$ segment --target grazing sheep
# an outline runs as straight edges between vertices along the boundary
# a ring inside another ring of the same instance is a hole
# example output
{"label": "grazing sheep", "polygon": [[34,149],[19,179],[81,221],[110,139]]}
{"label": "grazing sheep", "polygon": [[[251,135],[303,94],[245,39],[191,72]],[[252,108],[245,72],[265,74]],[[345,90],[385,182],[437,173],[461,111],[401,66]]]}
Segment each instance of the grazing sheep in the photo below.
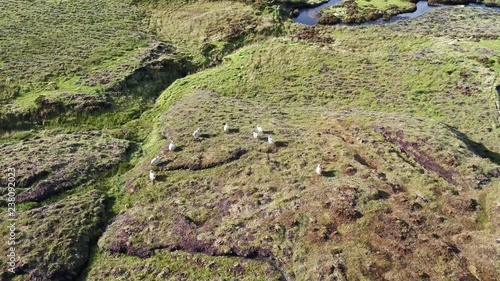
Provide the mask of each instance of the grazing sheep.
{"label": "grazing sheep", "polygon": [[263,133],[263,128],[258,124],[256,128],[258,129],[256,130],[260,133]]}
{"label": "grazing sheep", "polygon": [[199,137],[201,132],[200,128],[198,128],[198,129],[194,131],[192,135],[194,136],[192,137],[198,138]]}
{"label": "grazing sheep", "polygon": [[321,164],[318,164],[316,168],[316,173],[319,175],[323,174],[322,173],[322,169]]}

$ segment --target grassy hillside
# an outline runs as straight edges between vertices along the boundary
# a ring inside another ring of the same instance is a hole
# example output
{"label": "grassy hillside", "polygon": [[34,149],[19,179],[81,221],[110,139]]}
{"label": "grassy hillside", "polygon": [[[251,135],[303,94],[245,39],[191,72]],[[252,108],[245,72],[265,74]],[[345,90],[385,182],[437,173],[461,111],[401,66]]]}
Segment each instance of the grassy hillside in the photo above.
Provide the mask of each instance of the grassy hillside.
{"label": "grassy hillside", "polygon": [[[266,261],[272,266],[277,260],[285,278],[299,280],[329,278],[353,279],[362,278],[415,279],[419,270],[434,279],[473,275],[461,267],[465,263],[481,269],[481,277],[495,276],[494,263],[475,258],[481,253],[471,249],[457,257],[446,251],[448,242],[453,247],[470,247],[457,240],[465,231],[475,239],[491,241],[482,245],[490,251],[497,251],[493,244],[496,220],[489,215],[494,201],[479,201],[498,192],[498,179],[483,178],[489,172],[494,173],[497,166],[486,159],[478,158],[453,131],[428,119],[372,112],[358,108],[350,111],[332,110],[328,107],[273,107],[195,90],[174,104],[165,116],[157,132],[166,140],[156,153],[163,158],[155,169],[158,181],[152,185],[147,177],[150,166],[147,161],[125,176],[123,186],[131,208],[118,217],[100,240],[102,251],[142,257],[156,257],[158,249],[202,253],[212,256],[235,256]],[[250,133],[258,121],[275,139],[275,145],[268,145],[264,137],[255,141]],[[204,131],[201,141],[194,141],[189,132],[200,126]],[[421,255],[443,260],[431,266],[415,258]],[[221,133],[223,121],[229,121],[235,130],[229,134]],[[181,148],[174,152],[167,151],[166,145],[173,138]],[[326,171],[321,177],[313,173],[316,163],[321,163]],[[107,272],[94,271],[90,278],[100,279]],[[426,237],[437,234],[440,238],[432,243],[426,243]],[[109,263],[105,255],[97,263]],[[405,260],[415,260],[411,264],[401,263]],[[436,253],[436,247],[444,248],[442,252]],[[401,259],[386,258],[402,255]],[[391,137],[392,132],[402,138]]]}
{"label": "grassy hillside", "polygon": [[156,41],[147,29],[149,17],[146,10],[118,1],[7,1],[1,13],[2,38],[0,48],[1,63],[0,68],[1,91],[0,130],[27,129],[34,129],[41,125],[59,127],[72,124],[78,127],[111,127],[118,126],[138,117],[144,110],[151,107],[156,96],[175,79],[184,76],[194,68],[183,55],[177,55],[174,47],[168,43]]}
{"label": "grassy hillside", "polygon": [[[464,11],[450,8],[429,14],[417,21],[380,27],[356,28],[311,28],[293,27],[294,33],[286,37],[248,46],[225,58],[220,66],[178,80],[161,95],[156,107],[146,118],[157,115],[157,124],[146,145],[150,157],[123,177],[124,201],[130,209],[116,219],[98,243],[105,254],[97,258],[96,264],[110,264],[109,271],[91,270],[89,278],[99,279],[117,268],[108,254],[118,253],[145,258],[165,258],[163,249],[225,257],[232,256],[265,261],[282,269],[282,278],[289,280],[319,280],[332,277],[342,280],[476,279],[492,280],[499,270],[495,262],[482,256],[483,252],[498,253],[494,194],[499,190],[498,117],[491,90],[498,70],[494,56],[499,51],[489,34],[494,33],[496,12],[465,9],[473,22],[481,21],[490,28],[480,32],[478,24],[461,31],[462,21],[450,26],[434,26],[438,32],[429,32],[424,23],[435,18],[455,15]],[[275,145],[268,145],[264,134],[257,141],[250,135],[258,123],[276,140]],[[155,169],[158,181],[152,185],[148,178],[148,170]],[[314,174],[314,168],[320,162],[326,171],[321,177]],[[190,134],[198,127],[202,128],[202,138],[196,141]],[[162,156],[160,164],[153,168],[148,162],[156,155]],[[172,139],[180,148],[173,153],[166,148]],[[228,135],[221,131],[225,121],[234,129]],[[486,50],[493,56],[484,61],[478,50]],[[472,29],[480,42],[464,38]],[[175,280],[175,271],[166,275]],[[458,37],[459,43],[447,44]]]}
{"label": "grassy hillside", "polygon": [[[283,7],[260,1],[78,1],[7,2],[9,9],[2,11],[1,75],[5,75],[0,111],[1,170],[16,167],[18,261],[14,274],[7,273],[7,257],[0,258],[1,280],[452,280],[495,280],[500,273],[499,254],[500,121],[497,105],[500,68],[500,11],[454,7],[435,9],[417,19],[378,26],[302,26],[287,19]],[[0,205],[1,236],[9,235],[6,204]],[[251,136],[259,123],[265,131],[256,139]],[[195,128],[202,128],[199,139],[191,136]],[[178,146],[173,152],[167,148],[172,139]],[[161,161],[153,167],[149,162],[158,155]],[[322,176],[315,173],[317,163],[323,166]],[[149,178],[150,169],[157,175],[154,183]],[[8,181],[2,175],[0,181],[4,187]],[[226,121],[231,130],[222,132]],[[6,239],[0,246],[6,251]]]}
{"label": "grassy hillside", "polygon": [[[13,274],[6,272],[9,267],[5,256],[0,261],[2,268],[1,276],[3,280],[74,280],[84,266],[89,257],[91,248],[100,233],[105,220],[106,199],[104,194],[94,191],[75,196],[67,197],[55,203],[20,212],[16,219],[17,230],[16,235],[17,239],[16,248],[19,259],[17,263],[15,279]],[[0,223],[2,227],[0,232],[4,238],[9,234],[7,226],[11,224],[7,219],[4,211]],[[4,252],[13,245],[7,246],[7,241],[3,241],[1,247]]]}

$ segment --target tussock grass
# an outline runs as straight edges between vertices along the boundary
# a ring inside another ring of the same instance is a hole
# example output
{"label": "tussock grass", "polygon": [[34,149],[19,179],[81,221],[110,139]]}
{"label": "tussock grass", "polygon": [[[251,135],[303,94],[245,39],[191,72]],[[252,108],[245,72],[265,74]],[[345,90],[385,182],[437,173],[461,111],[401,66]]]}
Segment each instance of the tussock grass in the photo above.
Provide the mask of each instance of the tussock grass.
{"label": "tussock grass", "polygon": [[55,81],[64,77],[68,77],[85,72],[90,68],[111,62],[130,53],[147,43],[142,23],[144,16],[140,11],[132,6],[116,1],[79,1],[6,1],[0,14],[3,38],[0,48],[3,63],[1,65],[2,81],[6,81],[8,86],[12,84],[20,87],[20,94],[35,90],[42,90],[52,86]]}
{"label": "tussock grass", "polygon": [[[403,0],[346,0],[339,4],[325,8],[321,10],[322,14],[320,18],[320,23],[336,23],[335,21],[346,23],[359,23],[376,20],[382,18],[387,20],[395,15],[416,10],[416,4],[411,1]],[[335,22],[328,22],[328,18],[333,18]]]}
{"label": "tussock grass", "polygon": [[[181,252],[172,252],[160,250],[155,256],[145,259],[123,255],[110,255],[103,253],[100,259],[107,261],[96,264],[88,274],[89,278],[87,280],[157,280],[158,278],[176,280],[221,280],[235,278],[239,280],[280,280],[281,275],[277,269],[261,261],[246,260],[237,258],[225,257],[210,257],[200,254],[193,254]],[[246,276],[241,278],[243,272]],[[131,267],[135,269],[130,271]]]}
{"label": "tussock grass", "polygon": [[[7,258],[4,254],[0,259],[1,270],[0,275],[4,280],[28,280],[39,278],[46,280],[55,279],[76,278],[80,273],[89,257],[92,244],[97,239],[103,225],[105,214],[106,196],[100,192],[92,191],[81,195],[68,197],[49,205],[17,213],[16,224],[16,253],[19,259],[16,269],[16,276],[8,272]],[[8,225],[12,223],[7,220],[7,211],[2,209],[0,221],[1,228],[0,234],[7,238],[9,234]],[[6,252],[11,245],[7,244],[8,240],[4,239],[0,245],[1,249]]]}

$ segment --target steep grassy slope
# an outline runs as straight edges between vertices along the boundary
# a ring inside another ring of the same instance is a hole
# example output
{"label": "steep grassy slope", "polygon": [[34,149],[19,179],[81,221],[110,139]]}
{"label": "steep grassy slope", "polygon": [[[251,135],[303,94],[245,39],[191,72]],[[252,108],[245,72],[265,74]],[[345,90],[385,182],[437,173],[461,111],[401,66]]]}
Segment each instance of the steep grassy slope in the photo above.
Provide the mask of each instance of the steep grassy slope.
{"label": "steep grassy slope", "polygon": [[[0,144],[0,150],[2,155],[1,170],[6,171],[10,168],[15,168],[15,207],[16,213],[12,216],[12,206],[7,207],[7,202],[2,201],[0,212],[1,236],[9,238],[9,224],[14,223],[16,227],[16,245],[8,245],[9,239],[2,239],[0,247],[6,254],[9,247],[15,247],[18,260],[15,269],[18,280],[71,280],[78,276],[88,262],[91,250],[107,221],[111,202],[103,192],[109,187],[101,179],[119,171],[119,165],[125,160],[129,142],[101,135],[97,130],[89,133],[77,132],[70,134],[56,134],[48,132],[32,136],[24,136],[32,139]],[[2,280],[10,280],[13,275],[8,273],[7,256],[3,254],[0,260],[1,269],[0,274]],[[2,186],[7,187],[7,178],[3,176],[0,180]],[[3,188],[1,192],[2,198],[7,198],[7,188]],[[7,220],[14,218],[14,222]]]}
{"label": "steep grassy slope", "polygon": [[[37,1],[29,3],[10,1],[2,12],[2,58],[2,72],[4,84],[1,88],[0,119],[2,170],[12,166],[17,169],[16,183],[18,219],[17,252],[20,259],[16,266],[16,280],[74,280],[87,265],[97,238],[113,212],[114,198],[121,196],[121,190],[115,189],[118,176],[129,167],[125,162],[142,152],[137,144],[149,134],[151,120],[134,120],[145,110],[153,105],[158,94],[173,81],[202,66],[216,61],[211,54],[200,52],[207,59],[197,60],[191,58],[192,50],[184,50],[185,46],[174,40],[175,46],[167,42],[156,41],[147,30],[150,10],[116,1]],[[214,38],[223,35],[216,42],[223,52],[228,52],[252,40],[244,38],[260,30],[215,30],[220,19],[213,23],[207,18],[208,26],[213,29]],[[234,265],[234,269],[227,272],[228,276],[236,275],[243,270],[259,274],[269,268],[255,261],[232,264],[232,259],[227,259],[226,264]],[[235,4],[235,11],[242,11],[245,17],[231,20],[235,24],[248,18],[253,21],[255,17],[250,7]],[[97,189],[109,194],[111,200],[101,200],[101,195],[91,197],[94,205],[88,205],[86,193],[95,194]],[[8,235],[7,207],[2,202],[2,235]],[[5,257],[1,260],[2,280],[9,280]],[[276,269],[269,269],[269,276],[275,276]],[[6,185],[6,179],[2,176],[2,186]],[[6,188],[0,194],[6,197]],[[78,205],[83,216],[79,218]],[[262,16],[264,23],[269,16]],[[115,209],[121,209],[124,205],[118,205]],[[270,33],[263,31],[261,37]]]}
{"label": "steep grassy slope", "polygon": [[0,49],[2,58],[2,82],[6,79],[29,89],[22,89],[23,91],[44,89],[49,82],[65,76],[83,72],[88,68],[124,55],[145,44],[144,34],[138,33],[145,29],[141,27],[144,17],[139,10],[118,2],[102,1],[93,1],[91,6],[89,1],[52,1],[5,1],[1,12],[2,26],[2,45]]}

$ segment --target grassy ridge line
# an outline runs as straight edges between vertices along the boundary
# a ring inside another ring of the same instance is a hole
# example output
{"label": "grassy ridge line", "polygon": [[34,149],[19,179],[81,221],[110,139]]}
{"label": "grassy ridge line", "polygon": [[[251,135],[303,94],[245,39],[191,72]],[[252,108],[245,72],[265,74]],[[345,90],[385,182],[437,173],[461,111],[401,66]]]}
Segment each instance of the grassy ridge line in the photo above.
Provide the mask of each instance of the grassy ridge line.
{"label": "grassy ridge line", "polygon": [[[14,86],[15,93],[9,94],[2,106],[1,117],[4,129],[22,128],[31,129],[41,125],[48,127],[56,127],[61,125],[74,127],[83,126],[90,129],[116,127],[138,117],[142,111],[151,106],[159,92],[173,80],[199,68],[217,64],[222,56],[248,43],[280,32],[280,20],[273,10],[256,11],[250,6],[235,2],[198,2],[184,5],[180,8],[171,4],[145,11],[145,5],[139,3],[139,7],[127,6],[133,11],[126,19],[126,26],[112,15],[121,15],[127,7],[123,2],[116,7],[110,2],[102,1],[97,6],[102,10],[91,10],[86,1],[71,2],[65,2],[50,14],[50,7],[44,7],[49,15],[40,26],[44,26],[53,21],[52,16],[64,21],[58,25],[52,25],[47,29],[67,34],[69,26],[76,26],[72,34],[79,34],[79,30],[90,30],[85,36],[62,38],[63,50],[69,53],[61,58],[53,56],[64,54],[60,52],[55,53],[51,47],[42,48],[37,51],[41,55],[33,60],[40,68],[55,73],[53,78],[28,77],[22,78],[13,76],[11,80]],[[146,20],[151,22],[160,21],[160,25],[151,23],[150,28],[159,34],[160,39],[172,41],[178,51],[169,58],[165,58],[159,68],[153,65],[144,75],[140,73],[131,79],[127,75],[144,67],[143,54],[152,48],[154,42],[146,46],[152,40],[144,26]],[[194,27],[189,25],[184,19],[197,13],[202,23]],[[75,22],[75,7],[80,6],[87,13],[80,22]],[[60,60],[68,72],[60,73],[53,70],[51,64]],[[182,39],[175,30],[191,30],[194,36],[186,36],[187,40]],[[84,52],[74,61],[67,61],[75,50],[83,49],[86,45]],[[101,23],[99,31],[85,26]],[[8,32],[6,43],[12,43],[14,37]],[[36,3],[30,10],[35,14],[40,8]],[[83,108],[83,114],[72,110],[74,106]],[[22,4],[12,5],[11,10],[22,9]],[[115,92],[116,83],[126,85]],[[19,88],[18,84],[39,86]],[[25,52],[27,57],[32,50],[28,46]],[[37,30],[27,30],[25,36],[29,37],[31,32]],[[200,38],[201,34],[209,34],[208,38]],[[73,64],[78,66],[77,70],[70,70]],[[147,83],[140,83],[145,79],[152,79]],[[119,31],[122,37],[112,34]],[[81,60],[88,57],[93,58],[89,61]],[[135,40],[124,39],[127,35]],[[7,65],[16,63],[8,60]],[[40,124],[34,124],[34,120],[38,120]],[[75,106],[73,100],[79,100]],[[101,18],[112,18],[105,21]],[[99,104],[105,106],[101,110]]]}
{"label": "grassy ridge line", "polygon": [[[100,111],[99,107],[100,101],[92,101],[116,83],[109,73],[119,74],[115,78],[132,71],[142,63],[139,58],[152,40],[144,27],[147,23],[145,14],[139,8],[120,2],[100,0],[94,1],[79,0],[75,1],[44,1],[38,0],[29,2],[23,1],[6,1],[1,12],[2,39],[0,43],[0,56],[2,60],[0,75],[0,106],[0,116],[2,130],[26,130],[38,128],[37,122],[43,123],[44,116],[40,116],[36,111],[49,110],[52,106],[58,115],[56,124],[68,124],[68,113],[58,107],[76,108],[74,114],[82,104],[83,111]],[[128,112],[117,118],[122,120],[109,120],[108,124],[123,123],[123,118],[127,121],[138,113]],[[54,103],[50,101],[44,103],[43,109],[36,108],[36,100],[43,95],[48,99],[59,100]],[[99,83],[88,83],[84,79],[97,73],[101,75]],[[69,103],[64,99],[72,99]],[[103,76],[103,71],[109,74]],[[107,119],[102,117],[99,121]]]}

